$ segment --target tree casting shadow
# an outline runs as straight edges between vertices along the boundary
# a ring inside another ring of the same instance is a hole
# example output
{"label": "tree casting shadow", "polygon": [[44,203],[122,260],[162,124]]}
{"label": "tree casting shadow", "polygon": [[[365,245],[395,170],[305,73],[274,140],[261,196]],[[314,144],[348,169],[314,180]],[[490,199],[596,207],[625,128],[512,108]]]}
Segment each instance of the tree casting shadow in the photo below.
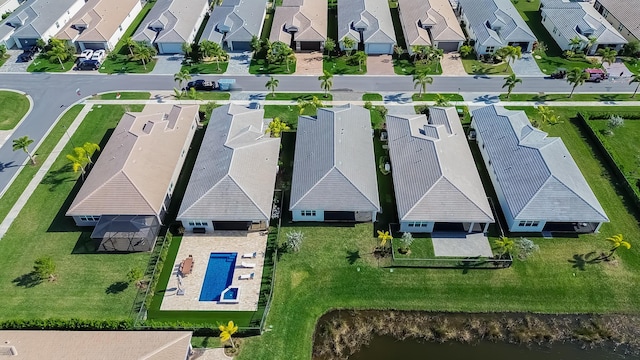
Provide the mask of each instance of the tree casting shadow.
{"label": "tree casting shadow", "polygon": [[22,275],[12,280],[12,284],[13,283],[17,286],[25,288],[32,288],[42,283],[43,282],[41,278],[33,271],[32,272],[25,274]]}
{"label": "tree casting shadow", "polygon": [[359,255],[359,250],[353,251],[347,250],[347,254],[346,258],[349,264],[349,265],[353,265],[357,260],[361,258],[360,253]]}
{"label": "tree casting shadow", "polygon": [[122,292],[127,289],[129,285],[127,282],[119,281],[113,283],[106,288],[105,293],[108,294],[117,294]]}
{"label": "tree casting shadow", "polygon": [[597,264],[603,261],[602,256],[597,256],[595,250],[586,254],[574,254],[572,258],[567,261],[573,264],[571,268],[577,269],[581,271],[586,271],[586,265]]}

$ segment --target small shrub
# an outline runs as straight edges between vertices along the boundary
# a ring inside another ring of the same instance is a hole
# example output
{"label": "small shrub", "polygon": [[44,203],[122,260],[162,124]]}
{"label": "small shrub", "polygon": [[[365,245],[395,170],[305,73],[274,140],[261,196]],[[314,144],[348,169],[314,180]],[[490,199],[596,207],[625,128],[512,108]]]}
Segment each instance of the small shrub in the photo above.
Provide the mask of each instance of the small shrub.
{"label": "small shrub", "polygon": [[527,238],[522,238],[515,241],[515,252],[518,258],[523,261],[525,260],[535,253],[539,251],[539,246],[531,240]]}
{"label": "small shrub", "polygon": [[365,101],[364,105],[364,109],[365,108],[369,110],[373,107],[372,104],[372,102],[370,101]]}
{"label": "small shrub", "polygon": [[611,116],[608,121],[608,125],[607,123],[609,129],[613,130],[617,128],[622,127],[624,124],[624,119],[621,117],[617,115],[611,115]]}
{"label": "small shrub", "polygon": [[44,256],[46,257],[41,257],[36,260],[34,266],[34,274],[41,280],[45,280],[47,279],[51,281],[55,280],[54,274],[56,269],[56,265],[53,260],[50,256]]}
{"label": "small shrub", "polygon": [[144,271],[138,268],[132,268],[127,274],[127,281],[130,283],[134,284],[138,287],[142,287],[142,280],[144,277]]}
{"label": "small shrub", "polygon": [[290,231],[286,234],[286,243],[285,243],[287,250],[290,250],[294,252],[298,252],[300,249],[304,238],[304,234],[300,231],[294,230]]}
{"label": "small shrub", "polygon": [[400,240],[401,246],[403,249],[408,250],[411,246],[414,240],[414,239],[411,233],[409,232],[404,232]]}
{"label": "small shrub", "polygon": [[388,109],[385,107],[381,105],[378,105],[373,108],[380,114],[380,116],[384,119],[388,112]]}

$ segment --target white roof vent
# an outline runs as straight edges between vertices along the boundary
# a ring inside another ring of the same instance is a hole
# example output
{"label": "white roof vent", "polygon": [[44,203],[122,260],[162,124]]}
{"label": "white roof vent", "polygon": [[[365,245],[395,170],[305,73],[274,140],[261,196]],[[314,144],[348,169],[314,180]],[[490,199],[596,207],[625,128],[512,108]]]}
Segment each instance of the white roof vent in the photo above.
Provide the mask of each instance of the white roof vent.
{"label": "white roof vent", "polygon": [[4,345],[6,346],[0,346],[0,357],[4,357],[17,356],[18,354],[17,349],[13,346],[8,346]]}

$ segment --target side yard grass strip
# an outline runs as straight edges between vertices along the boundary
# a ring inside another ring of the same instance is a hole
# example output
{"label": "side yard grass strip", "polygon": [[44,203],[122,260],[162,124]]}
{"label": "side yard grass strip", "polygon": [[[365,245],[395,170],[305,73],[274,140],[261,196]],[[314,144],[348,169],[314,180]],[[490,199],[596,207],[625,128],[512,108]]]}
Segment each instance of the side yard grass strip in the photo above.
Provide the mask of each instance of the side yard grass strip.
{"label": "side yard grass strip", "polygon": [[0,91],[0,130],[12,130],[25,115],[29,109],[30,105],[28,98],[23,94],[11,91]]}
{"label": "side yard grass strip", "polygon": [[[91,100],[146,100],[150,99],[151,95],[149,92],[114,92],[110,93],[100,94],[91,98]],[[118,93],[120,96],[118,99]]]}

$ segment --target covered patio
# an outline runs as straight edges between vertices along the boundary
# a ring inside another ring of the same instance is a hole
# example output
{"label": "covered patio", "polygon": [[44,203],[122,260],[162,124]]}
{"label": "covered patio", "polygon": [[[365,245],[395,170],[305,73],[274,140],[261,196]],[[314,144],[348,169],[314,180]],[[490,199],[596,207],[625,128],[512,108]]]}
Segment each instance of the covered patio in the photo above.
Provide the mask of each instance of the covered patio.
{"label": "covered patio", "polygon": [[150,215],[146,216],[136,215],[102,215],[90,237],[96,241],[98,251],[121,252],[143,252],[150,251],[154,248],[157,236],[160,229],[160,223],[156,216]]}

